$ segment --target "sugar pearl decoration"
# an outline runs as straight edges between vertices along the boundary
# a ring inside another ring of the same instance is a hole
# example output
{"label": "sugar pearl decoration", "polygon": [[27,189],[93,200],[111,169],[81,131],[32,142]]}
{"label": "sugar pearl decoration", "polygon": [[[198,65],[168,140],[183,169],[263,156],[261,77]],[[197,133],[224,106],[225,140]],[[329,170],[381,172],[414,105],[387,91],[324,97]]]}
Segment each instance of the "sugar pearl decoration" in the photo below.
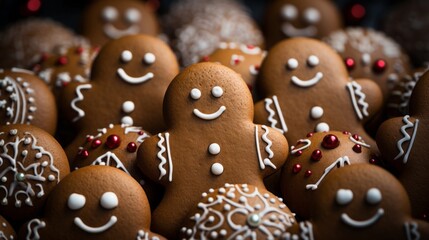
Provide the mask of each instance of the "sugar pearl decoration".
{"label": "sugar pearl decoration", "polygon": [[317,132],[326,132],[330,131],[330,128],[328,124],[324,122],[320,122],[322,123],[317,124],[315,130]]}
{"label": "sugar pearl decoration", "polygon": [[135,110],[135,106],[134,102],[130,101],[126,101],[122,104],[122,108],[123,112],[128,113],[130,113],[134,111]]}
{"label": "sugar pearl decoration", "polygon": [[219,154],[221,149],[220,148],[219,144],[215,143],[211,143],[213,144],[210,144],[208,150],[210,154],[215,155]]}
{"label": "sugar pearl decoration", "polygon": [[121,119],[121,123],[129,126],[133,125],[133,119],[129,116],[125,116]]}
{"label": "sugar pearl decoration", "polygon": [[255,228],[253,227],[258,227],[260,225],[261,221],[261,219],[259,215],[257,214],[251,214],[247,219],[247,223],[249,226]]}
{"label": "sugar pearl decoration", "polygon": [[319,106],[315,106],[311,108],[310,113],[311,118],[315,119],[319,119],[320,118],[323,116],[324,112],[323,108]]}
{"label": "sugar pearl decoration", "polygon": [[212,174],[213,174],[217,176],[221,175],[223,173],[224,169],[223,165],[219,163],[215,163],[211,166],[211,170]]}

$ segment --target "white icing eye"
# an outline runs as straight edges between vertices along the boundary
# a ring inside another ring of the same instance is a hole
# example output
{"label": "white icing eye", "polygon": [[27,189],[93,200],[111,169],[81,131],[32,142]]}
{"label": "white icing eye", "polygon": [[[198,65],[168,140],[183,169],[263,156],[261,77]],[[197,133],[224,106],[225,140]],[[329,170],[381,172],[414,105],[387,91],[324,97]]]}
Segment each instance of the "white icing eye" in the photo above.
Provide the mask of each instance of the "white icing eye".
{"label": "white icing eye", "polygon": [[149,64],[147,65],[153,64],[156,60],[156,58],[154,54],[152,53],[146,53],[144,56],[144,63]]}
{"label": "white icing eye", "polygon": [[382,199],[382,195],[379,189],[375,188],[372,188],[368,190],[366,196],[366,200],[369,204],[373,204],[374,205],[380,203]]}
{"label": "white icing eye", "polygon": [[336,198],[336,202],[340,205],[346,205],[350,203],[353,199],[353,192],[351,190],[347,189],[340,189],[337,191]]}
{"label": "white icing eye", "polygon": [[313,8],[309,8],[304,11],[304,18],[308,23],[312,23],[314,24],[319,22],[321,17],[320,14],[320,13],[317,9]]}
{"label": "white icing eye", "polygon": [[124,50],[123,52],[122,50],[121,56],[121,60],[125,63],[127,63],[131,61],[133,57],[132,53],[128,50]]}
{"label": "white icing eye", "polygon": [[131,23],[135,23],[139,21],[141,17],[141,16],[140,12],[136,9],[135,8],[131,8],[127,10],[125,14],[125,18],[127,22]]}
{"label": "white icing eye", "polygon": [[287,63],[287,65],[288,69],[293,70],[297,68],[298,68],[299,65],[298,62],[295,58],[290,58]]}
{"label": "white icing eye", "polygon": [[307,60],[307,64],[311,67],[314,67],[318,65],[319,63],[319,58],[317,56],[313,55],[312,55],[310,56],[309,56]]}
{"label": "white icing eye", "polygon": [[288,4],[287,4],[283,6],[281,10],[281,14],[283,18],[288,20],[292,20],[296,18],[298,14],[297,8],[295,6]]}
{"label": "white icing eye", "polygon": [[212,95],[217,98],[221,97],[223,94],[223,89],[221,87],[217,86],[216,86],[212,88]]}
{"label": "white icing eye", "polygon": [[118,205],[118,199],[116,194],[112,192],[105,192],[101,197],[100,202],[101,206],[106,209],[112,209],[117,207]]}
{"label": "white icing eye", "polygon": [[86,202],[86,200],[85,196],[80,194],[74,193],[73,193],[69,196],[67,204],[69,208],[69,209],[73,210],[77,210],[83,208]]}
{"label": "white icing eye", "polygon": [[104,20],[109,22],[112,21],[116,20],[118,16],[118,12],[117,9],[111,6],[106,6],[102,11],[102,16]]}
{"label": "white icing eye", "polygon": [[195,88],[193,88],[190,93],[191,98],[195,100],[198,100],[201,96],[201,91],[199,89]]}

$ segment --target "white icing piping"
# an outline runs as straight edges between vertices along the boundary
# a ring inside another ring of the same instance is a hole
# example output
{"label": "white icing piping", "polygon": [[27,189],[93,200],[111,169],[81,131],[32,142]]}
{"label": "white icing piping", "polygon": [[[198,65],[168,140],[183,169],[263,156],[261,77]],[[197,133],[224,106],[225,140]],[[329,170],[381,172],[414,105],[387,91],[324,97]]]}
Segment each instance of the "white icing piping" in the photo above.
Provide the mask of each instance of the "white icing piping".
{"label": "white icing piping", "polygon": [[312,142],[308,139],[301,139],[297,141],[299,142],[297,143],[306,143],[305,145],[299,148],[295,148],[295,146],[292,146],[291,149],[291,154],[294,154],[298,152],[299,151],[306,149],[310,146]]}
{"label": "white icing piping", "polygon": [[265,132],[262,136],[263,141],[268,145],[265,147],[265,151],[269,154],[269,157],[270,159],[274,157],[274,152],[271,150],[272,142],[268,137],[269,132],[269,128],[267,126],[263,125],[261,127]]}
{"label": "white icing piping", "polygon": [[138,34],[140,30],[141,29],[137,26],[139,25],[133,25],[123,30],[117,29],[116,27],[109,23],[106,23],[103,28],[104,33],[110,38],[113,39],[117,39],[123,36],[130,35]]}
{"label": "white icing piping", "polygon": [[291,81],[296,85],[300,87],[307,88],[307,87],[311,87],[317,84],[323,77],[323,73],[321,72],[317,72],[315,76],[311,79],[307,80],[302,80],[299,78],[295,76],[293,76],[291,77]]}
{"label": "white icing piping", "polygon": [[[271,127],[276,129],[283,133],[287,132],[288,130],[285,120],[284,120],[282,111],[278,102],[277,96],[275,95],[273,95],[272,99],[268,98],[265,99],[265,108],[266,110],[269,114],[268,118],[268,122],[271,123]],[[273,119],[276,114],[270,107],[270,106],[273,102],[276,109],[281,125],[281,128],[276,127],[277,123],[277,120]]]}
{"label": "white icing piping", "polygon": [[154,76],[155,75],[151,72],[149,72],[142,76],[138,77],[132,77],[127,74],[123,68],[118,68],[117,71],[117,73],[121,79],[128,83],[133,84],[140,84],[145,82],[153,78]]}
{"label": "white icing piping", "polygon": [[11,67],[11,71],[17,73],[23,73],[27,74],[34,75],[34,72],[32,71],[20,68],[13,67],[12,69]]}
{"label": "white icing piping", "polygon": [[370,148],[370,145],[363,142],[364,141],[359,141],[355,139],[351,136],[349,136],[349,138],[353,143],[358,144],[365,147]]}
{"label": "white icing piping", "polygon": [[85,224],[79,217],[75,217],[74,219],[74,223],[77,227],[86,232],[95,234],[100,233],[106,231],[112,227],[117,221],[118,220],[116,216],[111,216],[111,217],[107,223],[99,227],[91,227]]}
{"label": "white icing piping", "polygon": [[406,233],[407,239],[408,240],[419,240],[420,238],[420,232],[418,230],[418,223],[414,222],[405,222],[404,225]]}
{"label": "white icing piping", "polygon": [[258,75],[259,71],[256,66],[257,65],[251,65],[250,64],[249,69],[250,74],[255,76]]}
{"label": "white icing piping", "polygon": [[157,145],[160,149],[157,154],[158,159],[161,161],[159,165],[158,166],[159,172],[160,170],[160,175],[158,179],[159,180],[161,180],[163,176],[165,176],[167,171],[165,170],[163,166],[165,165],[167,161],[165,157],[163,157],[163,153],[167,150],[166,149],[163,145],[163,144],[165,140],[161,133],[159,133],[158,136],[160,139],[157,144]]}
{"label": "white icing piping", "polygon": [[323,174],[315,184],[307,184],[306,187],[307,190],[317,190],[318,188],[318,186],[330,171],[331,172],[336,166],[337,168],[344,167],[346,164],[349,165],[351,164],[349,159],[348,156],[344,156],[339,158],[330,165],[325,169]]}
{"label": "white icing piping", "polygon": [[[403,156],[403,163],[406,164],[408,160],[409,155],[413,146],[418,127],[419,121],[417,118],[414,125],[411,121],[409,121],[410,116],[406,114],[403,118],[403,122],[406,124],[402,126],[400,130],[403,135],[403,139],[402,137],[397,143],[397,147],[399,151],[398,155],[393,159],[396,160]],[[410,142],[407,150],[404,157],[404,151],[402,147],[403,143],[408,141]],[[405,130],[409,128],[414,128],[413,131],[411,138],[410,135]]]}
{"label": "white icing piping", "polygon": [[[369,106],[367,102],[365,102],[366,95],[362,92],[362,88],[357,82],[353,81],[346,85],[349,91],[354,109],[360,120],[364,119],[363,118],[363,114],[366,118],[369,114],[367,110]],[[356,96],[358,96],[360,100],[356,101],[356,100]],[[362,108],[362,111],[361,111],[359,106],[363,107]]]}
{"label": "white icing piping", "polygon": [[193,110],[194,115],[201,119],[206,120],[212,120],[216,119],[222,115],[226,109],[226,107],[225,106],[221,106],[216,112],[209,114],[202,113],[200,110],[196,109]]}
{"label": "white icing piping", "polygon": [[257,153],[259,165],[262,171],[263,170],[264,170],[266,165],[276,170],[276,166],[269,160],[274,156],[274,154],[271,149],[272,143],[272,141],[268,139],[267,134],[268,136],[269,130],[267,127],[263,125],[261,126],[265,132],[262,136],[263,141],[268,145],[265,147],[265,151],[267,152],[269,156],[263,160],[261,155],[260,148],[259,140],[258,125],[255,125],[255,140]]}
{"label": "white icing piping", "polygon": [[90,84],[83,84],[85,85],[80,85],[77,87],[76,88],[75,93],[78,96],[71,101],[71,106],[73,110],[75,110],[78,114],[79,115],[74,118],[73,118],[72,122],[76,122],[77,121],[81,118],[85,116],[85,112],[80,108],[77,107],[76,104],[79,100],[80,101],[84,100],[84,97],[81,91],[83,90],[87,90],[92,88],[92,85]]}
{"label": "white icing piping", "polygon": [[172,182],[173,166],[171,154],[169,142],[169,137],[170,135],[167,131],[165,134],[166,142],[167,154],[168,158],[169,170],[169,181]]}
{"label": "white icing piping", "polygon": [[[96,159],[92,163],[91,165],[95,165],[110,166],[115,167],[125,172],[130,175],[130,174],[125,167],[121,161],[115,154],[110,151],[109,151],[104,154],[100,156]],[[113,159],[113,160],[116,165],[117,166],[112,165],[111,163],[111,159]]]}
{"label": "white icing piping", "polygon": [[255,46],[251,48],[250,48],[246,45],[245,44],[241,44],[240,47],[241,51],[249,55],[256,55],[261,53],[261,49],[260,48]]}
{"label": "white icing piping", "polygon": [[307,221],[302,221],[304,222],[300,222],[300,224],[299,224],[301,232],[300,235],[303,240],[314,240],[313,231],[313,227],[311,222]]}
{"label": "white icing piping", "polygon": [[305,37],[313,37],[317,35],[317,31],[318,32],[316,27],[311,25],[304,28],[297,28],[291,24],[287,22],[285,22],[284,24],[283,22],[281,29],[284,34],[291,37],[296,37],[300,36]]}
{"label": "white icing piping", "polygon": [[384,210],[381,208],[379,208],[374,216],[369,219],[362,221],[358,221],[351,218],[345,213],[342,213],[341,216],[341,220],[346,224],[352,227],[359,228],[364,228],[372,225],[376,223],[384,214]]}
{"label": "white icing piping", "polygon": [[[40,228],[42,228],[46,227],[46,223],[45,222],[38,219],[32,219],[27,225],[27,232],[26,239],[29,240],[37,240],[41,239],[41,238],[38,231],[39,231]],[[37,224],[33,227],[31,227],[32,224],[36,223],[34,224]]]}

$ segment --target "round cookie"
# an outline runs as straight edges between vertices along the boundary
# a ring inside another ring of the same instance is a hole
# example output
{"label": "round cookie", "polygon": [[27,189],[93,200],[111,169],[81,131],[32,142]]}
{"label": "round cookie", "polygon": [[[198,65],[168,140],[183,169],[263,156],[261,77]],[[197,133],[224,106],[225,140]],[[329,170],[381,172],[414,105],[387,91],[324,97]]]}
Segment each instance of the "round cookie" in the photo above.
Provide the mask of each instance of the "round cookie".
{"label": "round cookie", "polygon": [[165,186],[166,192],[160,204],[153,213],[153,229],[169,238],[175,238],[180,230],[180,224],[185,218],[188,211],[198,202],[200,194],[210,188],[220,188],[226,183],[246,183],[264,188],[262,179],[278,170],[283,164],[288,154],[288,145],[284,136],[276,130],[263,125],[254,125],[253,120],[253,103],[251,94],[246,84],[236,72],[231,69],[220,64],[207,62],[192,65],[185,69],[172,81],[167,90],[164,102],[164,116],[168,127],[166,131],[153,136],[145,140],[138,149],[137,165],[147,177]]}
{"label": "round cookie", "polygon": [[44,130],[53,135],[57,126],[57,111],[55,99],[51,91],[42,80],[35,76],[33,72],[27,70],[16,68],[10,69],[0,69],[0,112],[2,112],[0,119],[0,124],[30,124],[43,129]]}
{"label": "round cookie", "polygon": [[271,2],[266,10],[265,29],[265,36],[268,50],[277,43],[286,38],[298,37],[321,38],[326,36],[331,32],[342,28],[342,19],[339,11],[333,2],[329,0],[320,0],[316,1],[312,0],[276,0]]}
{"label": "round cookie", "polygon": [[429,132],[427,125],[429,121],[428,117],[429,105],[428,91],[429,87],[429,72],[426,72],[420,79],[414,87],[409,104],[409,115],[389,119],[382,123],[376,134],[377,143],[383,158],[398,171],[398,178],[407,191],[411,201],[413,216],[417,218],[422,218],[427,220],[429,215],[429,194],[429,187],[428,183],[429,179],[427,172],[429,169],[429,162],[426,160],[429,153],[427,146],[427,140],[426,136]]}
{"label": "round cookie", "polygon": [[70,172],[67,158],[63,150],[59,144],[51,135],[39,128],[29,125],[15,124],[17,125],[5,125],[0,127],[0,190],[0,214],[11,221],[20,221],[27,220],[35,216],[43,207],[47,197],[55,186]]}
{"label": "round cookie", "polygon": [[343,30],[339,30],[330,34],[324,40],[337,51],[344,61],[349,73],[352,78],[366,78],[375,81],[381,89],[386,100],[395,84],[405,74],[409,71],[410,67],[408,60],[408,56],[402,52],[401,47],[392,39],[387,36],[383,33],[369,28],[350,27]]}
{"label": "round cookie", "polygon": [[19,21],[11,25],[1,33],[0,44],[0,52],[2,52],[2,56],[0,59],[0,67],[7,68],[19,67],[24,68],[28,68],[38,61],[39,57],[39,54],[44,52],[49,53],[59,46],[67,47],[82,44],[86,42],[83,38],[76,35],[69,29],[57,22],[50,19],[32,18],[20,21]]}
{"label": "round cookie", "polygon": [[127,35],[142,34],[154,36],[157,36],[160,31],[158,21],[156,15],[149,5],[141,1],[129,0],[118,1],[116,0],[97,0],[87,6],[82,15],[82,35],[88,38],[93,46],[102,46],[110,40],[117,39]]}
{"label": "round cookie", "polygon": [[218,48],[214,52],[209,55],[202,58],[202,61],[211,62],[218,62],[232,69],[237,72],[241,76],[248,86],[250,90],[254,89],[257,76],[258,75],[260,66],[266,54],[266,51],[261,50],[261,48],[252,45],[248,45],[237,43],[227,43],[225,42],[220,44]]}
{"label": "round cookie", "polygon": [[15,231],[10,223],[5,219],[1,216],[0,217],[0,224],[1,222],[0,229],[0,237],[5,240],[12,240],[17,239],[17,237]]}
{"label": "round cookie", "polygon": [[349,165],[364,163],[375,163],[371,153],[370,146],[359,136],[348,132],[328,131],[330,132],[309,133],[306,138],[298,140],[295,146],[292,146],[288,159],[282,169],[282,176],[280,184],[283,198],[290,208],[301,218],[308,219],[313,208],[309,203],[321,185],[325,184],[324,179],[332,172],[339,168]]}
{"label": "round cookie", "polygon": [[296,227],[296,221],[293,214],[282,201],[282,200],[265,189],[245,184],[225,184],[224,187],[216,189],[209,189],[209,191],[202,194],[202,198],[193,210],[191,210],[187,219],[183,224],[180,239],[244,239],[248,238],[257,239],[281,239],[281,237],[286,237],[288,228]]}
{"label": "round cookie", "polygon": [[78,130],[86,129],[86,132],[113,124],[122,124],[142,126],[150,133],[156,133],[165,129],[162,111],[162,103],[167,87],[179,70],[175,56],[169,47],[163,42],[157,38],[145,35],[132,35],[111,41],[102,48],[94,61],[91,72],[91,81],[87,83],[70,83],[67,88],[63,89],[61,101],[61,109],[64,109],[64,116],[75,125]]}
{"label": "round cookie", "polygon": [[363,125],[366,122],[380,110],[382,105],[382,94],[377,84],[369,80],[350,80],[348,73],[340,57],[331,47],[320,41],[307,38],[295,38],[282,41],[271,49],[264,60],[256,83],[261,96],[265,98],[255,104],[255,123],[265,124],[283,132],[289,142],[295,142],[310,132],[320,132],[334,130],[340,131],[347,130],[362,136],[369,145],[375,146],[375,143],[364,130]]}
{"label": "round cookie", "polygon": [[33,219],[23,226],[20,232],[21,239],[142,239],[166,239],[150,232],[151,213],[145,192],[135,180],[124,172],[113,167],[93,166],[88,166],[73,172],[66,177],[50,195],[47,202],[43,217]]}

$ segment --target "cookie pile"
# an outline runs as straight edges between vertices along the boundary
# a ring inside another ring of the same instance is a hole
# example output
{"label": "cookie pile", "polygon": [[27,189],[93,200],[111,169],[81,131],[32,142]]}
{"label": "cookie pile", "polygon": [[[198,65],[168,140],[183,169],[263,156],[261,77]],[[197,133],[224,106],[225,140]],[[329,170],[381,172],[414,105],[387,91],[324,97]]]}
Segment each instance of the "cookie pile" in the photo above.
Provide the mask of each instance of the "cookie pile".
{"label": "cookie pile", "polygon": [[[167,14],[159,16],[150,3],[135,1],[94,0],[82,11],[80,36],[51,20],[36,20],[12,26],[6,30],[0,48],[9,50],[0,61],[0,239],[126,239],[149,240],[176,239],[283,239],[287,240],[348,239],[429,239],[429,233],[429,163],[429,153],[425,144],[427,112],[429,108],[429,74],[419,55],[407,54],[400,44],[381,31],[364,27],[344,26],[339,8],[329,0],[310,1],[278,0],[270,2],[266,9],[266,19],[261,30],[247,8],[236,1],[183,0],[173,4]],[[424,15],[415,14],[413,21],[428,22]]]}

